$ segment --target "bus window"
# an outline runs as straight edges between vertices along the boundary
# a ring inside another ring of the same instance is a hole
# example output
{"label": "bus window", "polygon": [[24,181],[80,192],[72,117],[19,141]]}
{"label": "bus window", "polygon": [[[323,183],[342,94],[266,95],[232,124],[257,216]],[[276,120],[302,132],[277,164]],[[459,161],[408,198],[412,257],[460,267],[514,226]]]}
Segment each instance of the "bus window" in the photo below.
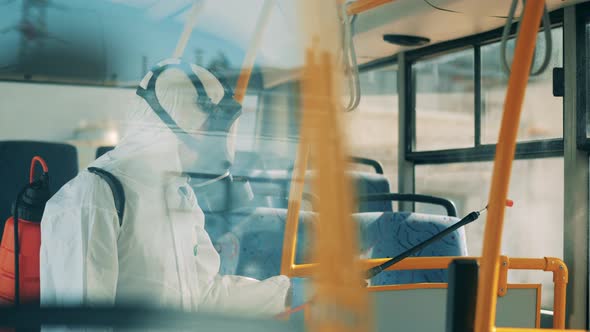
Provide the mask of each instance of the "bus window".
{"label": "bus window", "polygon": [[[509,197],[515,201],[514,207],[506,210],[502,253],[510,257],[538,257],[549,256],[563,258],[563,186],[564,182],[563,165],[563,158],[542,158],[544,159],[518,160],[514,162],[511,185],[509,191]],[[452,198],[456,204],[460,215],[465,215],[474,210],[479,210],[486,205],[493,166],[491,162],[474,162],[437,165],[416,165],[416,192]],[[485,215],[480,220],[465,227],[469,256],[481,256],[485,222]],[[543,277],[543,307],[552,306],[552,276],[546,273]],[[511,281],[522,282],[539,279],[528,271],[519,271],[511,275]],[[421,212],[432,212],[427,206],[418,204],[416,209]]]}
{"label": "bus window", "polygon": [[[552,68],[563,66],[562,28],[553,28],[552,33],[553,46],[549,68],[540,75],[530,77],[525,98],[518,137],[519,141],[559,138],[563,136],[562,98],[552,96]],[[483,144],[492,144],[497,142],[507,84],[508,76],[502,69],[502,65],[499,61],[500,43],[496,42],[481,47],[481,88],[482,132],[481,140]],[[533,67],[538,68],[543,60],[546,46],[544,35],[541,31],[537,38],[537,44],[536,55]],[[507,43],[508,54],[513,54],[514,48],[514,38]]]}
{"label": "bus window", "polygon": [[66,84],[50,84],[19,82],[0,82],[0,114],[2,118],[0,122],[0,140],[28,140],[62,142],[66,142],[76,146],[78,151],[79,167],[84,168],[94,160],[97,147],[102,146],[112,146],[118,143],[121,133],[121,125],[131,105],[135,91],[129,88],[89,86],[78,86]]}
{"label": "bus window", "polygon": [[413,75],[416,93],[415,98],[416,126],[416,138],[415,147],[416,151],[435,150],[439,149],[473,147],[474,130],[473,126],[474,120],[473,108],[474,94],[474,52],[472,48],[462,51],[456,52],[417,62],[413,67]]}
{"label": "bus window", "polygon": [[[361,100],[357,109],[344,114],[344,121],[349,138],[349,152],[351,156],[374,159],[382,164],[384,173],[390,184],[390,191],[396,191],[397,185],[397,148],[398,138],[397,134],[398,114],[397,75],[397,68],[388,67],[367,71],[360,74],[361,92]],[[357,164],[353,164],[354,169],[373,172],[375,170]]]}
{"label": "bus window", "polygon": [[258,96],[254,95],[248,95],[244,97],[242,112],[237,124],[237,128],[236,151],[252,151],[254,147],[255,130],[256,120],[256,114],[258,106]]}

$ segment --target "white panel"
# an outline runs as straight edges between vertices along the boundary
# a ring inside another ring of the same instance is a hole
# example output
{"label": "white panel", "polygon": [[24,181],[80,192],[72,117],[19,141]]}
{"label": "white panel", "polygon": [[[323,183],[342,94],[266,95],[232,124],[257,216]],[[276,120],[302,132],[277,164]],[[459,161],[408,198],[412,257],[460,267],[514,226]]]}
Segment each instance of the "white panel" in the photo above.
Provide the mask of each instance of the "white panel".
{"label": "white panel", "polygon": [[[370,293],[373,300],[373,310],[376,314],[375,319],[376,331],[429,331],[434,332],[438,331],[445,332],[446,316],[447,288],[443,289],[421,289],[374,292]],[[531,289],[510,289],[505,296],[498,299],[497,310],[497,326],[508,327],[535,327],[536,322],[537,298],[537,288]]]}

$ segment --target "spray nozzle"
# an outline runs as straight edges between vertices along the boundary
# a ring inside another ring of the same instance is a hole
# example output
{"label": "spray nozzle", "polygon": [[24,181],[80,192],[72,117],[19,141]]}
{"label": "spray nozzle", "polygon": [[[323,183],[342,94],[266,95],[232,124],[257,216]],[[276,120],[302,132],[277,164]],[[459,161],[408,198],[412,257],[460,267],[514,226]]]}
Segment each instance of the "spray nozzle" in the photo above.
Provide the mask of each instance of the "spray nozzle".
{"label": "spray nozzle", "polygon": [[[505,203],[505,206],[508,207],[513,207],[514,203],[514,201],[510,199],[507,199]],[[488,209],[489,205],[486,205],[484,208],[476,212],[481,213],[484,211]]]}

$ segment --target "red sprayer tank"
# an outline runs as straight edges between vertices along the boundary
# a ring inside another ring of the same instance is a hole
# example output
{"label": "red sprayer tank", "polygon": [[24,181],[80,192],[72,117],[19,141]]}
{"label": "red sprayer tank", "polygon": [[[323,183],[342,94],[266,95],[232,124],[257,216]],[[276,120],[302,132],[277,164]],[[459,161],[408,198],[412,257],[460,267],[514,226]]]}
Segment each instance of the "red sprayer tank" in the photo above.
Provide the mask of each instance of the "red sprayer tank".
{"label": "red sprayer tank", "polygon": [[[6,222],[0,246],[0,304],[39,304],[40,295],[39,272],[39,252],[41,243],[40,224],[45,206],[50,197],[48,171],[47,165],[41,157],[35,156],[32,160],[30,171],[30,181],[16,197],[12,210],[12,216]],[[38,179],[34,181],[34,167],[36,162],[40,163],[43,169],[43,173]],[[15,227],[14,219],[18,220]]]}

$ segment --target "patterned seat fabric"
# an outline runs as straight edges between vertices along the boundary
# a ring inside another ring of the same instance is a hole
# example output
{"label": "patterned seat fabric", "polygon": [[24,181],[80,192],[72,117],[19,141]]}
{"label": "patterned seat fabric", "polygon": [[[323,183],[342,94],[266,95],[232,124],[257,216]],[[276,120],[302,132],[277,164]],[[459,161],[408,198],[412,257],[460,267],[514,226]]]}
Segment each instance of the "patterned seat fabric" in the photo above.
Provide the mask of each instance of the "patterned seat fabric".
{"label": "patterned seat fabric", "polygon": [[[231,231],[220,237],[214,244],[221,256],[221,263],[220,274],[241,275],[258,279],[263,279],[280,274],[280,268],[287,209],[258,208],[249,215],[233,215],[229,220]],[[308,240],[313,220],[313,213],[301,211],[299,220],[297,249],[296,250],[296,264],[307,262],[307,251],[310,247]]]}
{"label": "patterned seat fabric", "polygon": [[[283,244],[283,239],[287,212],[285,209],[259,208],[248,213],[234,214],[225,221],[230,231],[212,241],[221,255],[221,274],[230,274],[241,275],[259,279],[263,279],[279,274]],[[359,227],[360,253],[363,257],[380,258],[392,257],[423,241],[457,221],[457,218],[413,213],[374,212],[353,214],[353,218]],[[400,284],[424,282],[447,282],[446,270],[418,270],[414,271],[386,271],[371,280],[372,285]],[[419,252],[416,256],[458,256],[467,255],[464,231],[458,230]],[[314,214],[302,211],[300,215],[296,256],[296,264],[309,263],[310,238],[313,230]]]}
{"label": "patterned seat fabric", "polygon": [[[452,217],[404,212],[397,213],[364,213],[355,215],[355,219],[360,225],[362,241],[371,247],[370,258],[391,258],[424,241],[458,221],[458,218]],[[409,270],[405,271],[389,271],[383,272],[372,279],[370,284],[377,285],[401,284],[427,282],[447,282],[447,270]],[[459,229],[418,252],[413,256],[467,256],[467,250],[464,229]]]}

